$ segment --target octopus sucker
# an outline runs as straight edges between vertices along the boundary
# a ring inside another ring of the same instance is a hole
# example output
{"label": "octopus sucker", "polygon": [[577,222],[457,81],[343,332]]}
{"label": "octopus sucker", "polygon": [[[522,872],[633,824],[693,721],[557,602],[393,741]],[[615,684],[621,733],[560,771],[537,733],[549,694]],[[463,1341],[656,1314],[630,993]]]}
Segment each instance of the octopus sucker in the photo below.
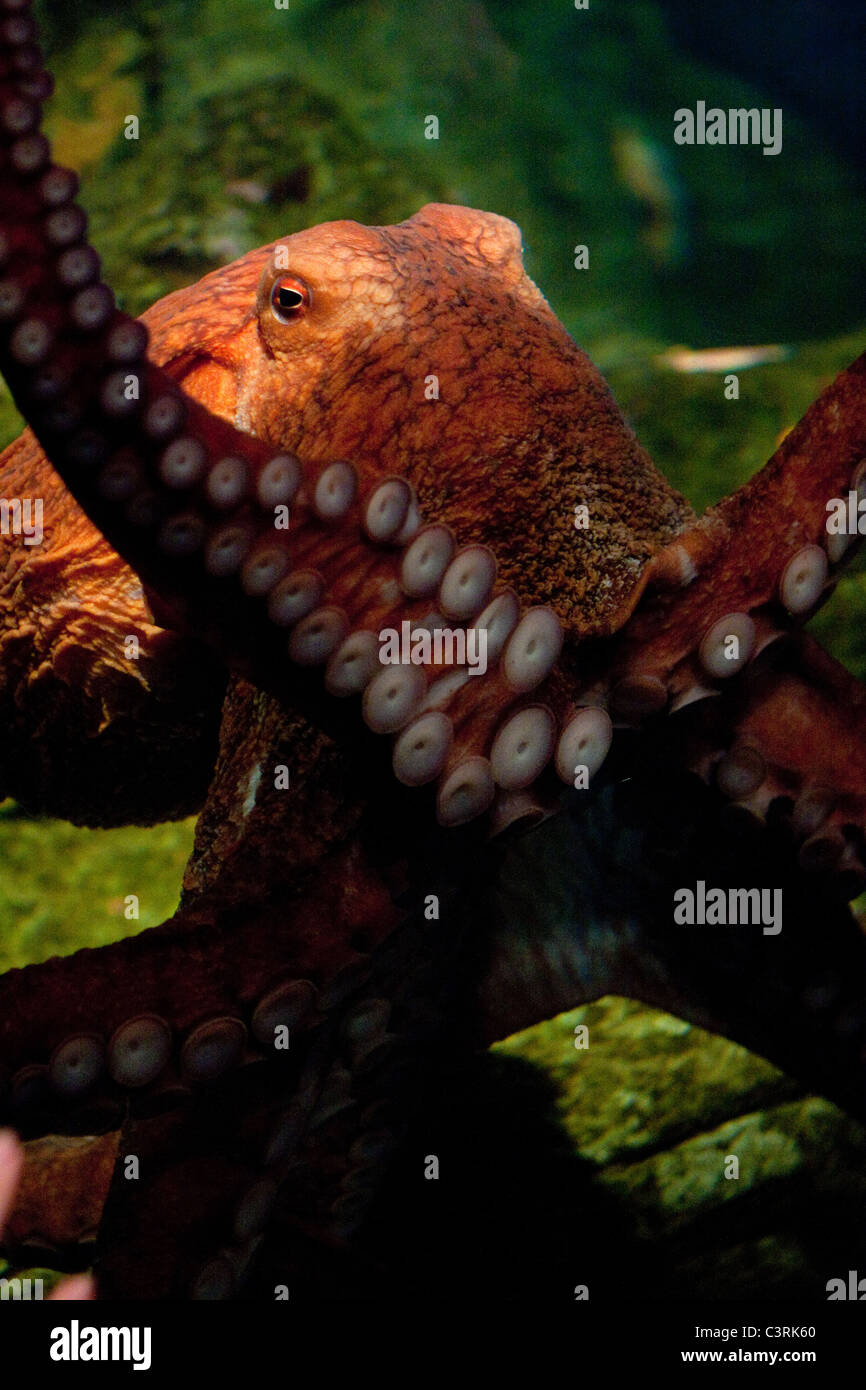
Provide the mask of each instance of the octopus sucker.
{"label": "octopus sucker", "polygon": [[[866,881],[866,692],[802,630],[855,548],[826,533],[827,499],[862,490],[866,444],[866,355],[837,377],[752,481],[699,518],[642,451],[603,380],[524,272],[518,227],[493,213],[432,203],[394,228],[335,222],[288,236],[163,299],[137,322],[120,312],[89,241],[75,174],[54,164],[39,123],[50,88],[23,0],[0,0],[0,367],[31,430],[2,455],[4,493],[44,497],[53,523],[43,546],[4,536],[0,577],[0,708],[11,735],[0,764],[3,792],[86,824],[159,821],[202,807],[180,907],[170,921],[126,941],[0,976],[0,1069],[10,1083],[0,1105],[33,1144],[30,1185],[10,1226],[9,1245],[97,1243],[103,1294],[216,1300],[243,1295],[275,1261],[305,1280],[305,1252],[358,1250],[400,1153],[435,1055],[455,1055],[609,991],[644,1000],[745,1042],[856,1114],[863,1115],[864,942],[845,903]],[[792,920],[774,955],[758,935],[737,940],[747,964],[673,930],[670,878],[729,872],[732,861],[783,883]],[[433,343],[442,366],[435,429],[407,388],[409,356],[424,361]],[[383,632],[404,629],[453,639],[431,659],[386,659]],[[120,1154],[141,1156],[143,1184],[123,1183]],[[828,908],[820,943],[810,933],[824,892]],[[750,1003],[757,980],[767,992],[760,1018]],[[579,505],[593,518],[585,531],[570,522]],[[82,1183],[93,1178],[93,1194],[76,1217]],[[815,959],[834,989],[815,986]]]}

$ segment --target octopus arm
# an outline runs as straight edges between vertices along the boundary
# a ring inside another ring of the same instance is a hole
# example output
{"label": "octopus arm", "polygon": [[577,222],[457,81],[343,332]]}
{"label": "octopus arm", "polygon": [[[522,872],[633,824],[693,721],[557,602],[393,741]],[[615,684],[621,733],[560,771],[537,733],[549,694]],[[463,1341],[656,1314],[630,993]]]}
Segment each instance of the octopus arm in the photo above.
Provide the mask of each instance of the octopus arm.
{"label": "octopus arm", "polygon": [[53,815],[84,825],[151,824],[188,815],[202,804],[216,756],[219,711],[225,687],[224,670],[208,651],[156,625],[138,580],[82,513],[28,431],[0,456],[0,473],[6,498],[38,499],[46,521],[41,545],[30,547],[14,534],[0,537],[0,717],[5,733],[0,754],[0,796],[13,796],[32,813]]}
{"label": "octopus arm", "polygon": [[49,1135],[25,1143],[23,1172],[14,1208],[4,1230],[4,1245],[22,1259],[32,1262],[36,1254],[48,1252],[59,1268],[58,1257],[67,1251],[74,1265],[81,1262],[80,1247],[94,1248],[118,1153],[119,1131],[97,1135]]}
{"label": "octopus arm", "polygon": [[[826,1096],[859,1117],[864,1113],[863,1055],[866,1012],[866,939],[846,903],[863,880],[851,881],[840,863],[836,828],[820,829],[828,806],[816,798],[775,798],[759,817],[748,798],[732,799],[717,783],[688,769],[689,757],[711,740],[680,722],[679,729],[659,728],[641,741],[640,751],[622,752],[592,791],[574,794],[559,814],[502,847],[484,893],[493,903],[476,1019],[480,1040],[487,1043],[610,993],[632,998],[734,1040],[765,1057],[810,1090]],[[726,895],[748,893],[752,917],[723,925],[679,924],[674,914],[681,890],[696,892],[699,882]]]}

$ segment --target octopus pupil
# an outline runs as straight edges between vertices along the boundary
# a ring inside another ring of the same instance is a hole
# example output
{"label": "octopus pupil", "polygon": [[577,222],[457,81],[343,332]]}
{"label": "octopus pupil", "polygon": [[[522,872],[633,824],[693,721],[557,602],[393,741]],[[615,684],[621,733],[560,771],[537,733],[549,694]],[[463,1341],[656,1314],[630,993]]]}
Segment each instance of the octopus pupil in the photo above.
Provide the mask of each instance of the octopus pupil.
{"label": "octopus pupil", "polygon": [[288,310],[299,308],[303,302],[303,297],[299,291],[280,287],[278,294],[278,298],[281,309]]}

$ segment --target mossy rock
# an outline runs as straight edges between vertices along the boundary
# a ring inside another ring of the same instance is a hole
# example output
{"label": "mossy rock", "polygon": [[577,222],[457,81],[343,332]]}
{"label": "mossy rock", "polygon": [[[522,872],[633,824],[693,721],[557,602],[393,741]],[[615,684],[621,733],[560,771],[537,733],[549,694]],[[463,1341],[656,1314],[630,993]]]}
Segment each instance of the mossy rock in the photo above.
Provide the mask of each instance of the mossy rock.
{"label": "mossy rock", "polygon": [[181,876],[192,846],[193,820],[142,830],[134,827],[104,830],[81,829],[56,820],[26,818],[10,801],[0,806],[0,924],[0,972],[86,947],[96,947],[156,925],[170,917],[177,907]]}
{"label": "mossy rock", "polygon": [[[560,1119],[578,1155],[595,1166],[597,1188],[629,1214],[636,1235],[647,1244],[665,1292],[703,1298],[822,1297],[827,1280],[856,1259],[859,1234],[852,1229],[851,1212],[866,1196],[866,1131],[828,1101],[808,1095],[769,1063],[734,1044],[673,1017],[622,998],[609,997],[563,1015],[497,1044],[494,1053],[525,1059],[542,1068],[556,1087]],[[588,1048],[575,1048],[575,1028],[588,1028]],[[736,1177],[728,1160],[737,1158]]]}

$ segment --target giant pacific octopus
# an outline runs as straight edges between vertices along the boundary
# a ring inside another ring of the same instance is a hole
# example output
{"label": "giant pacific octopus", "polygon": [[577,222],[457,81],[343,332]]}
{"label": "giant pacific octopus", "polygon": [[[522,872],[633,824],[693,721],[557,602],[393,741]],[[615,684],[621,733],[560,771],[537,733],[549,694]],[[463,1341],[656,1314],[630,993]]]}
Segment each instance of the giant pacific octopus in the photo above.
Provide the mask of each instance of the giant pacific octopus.
{"label": "giant pacific octopus", "polygon": [[[49,90],[28,0],[0,0],[0,367],[30,428],[1,458],[5,498],[44,498],[44,544],[5,536],[0,604],[1,793],[83,825],[150,824],[202,808],[179,909],[167,923],[111,946],[8,972],[0,981],[0,1059],[6,1086],[2,1116],[28,1139],[27,1177],[5,1240],[10,1255],[49,1251],[60,1268],[95,1260],[103,1297],[216,1297],[357,1292],[387,1260],[370,1236],[371,1218],[405,1155],[435,1065],[606,992],[642,999],[742,1042],[859,1116],[864,1112],[864,941],[846,904],[864,885],[866,766],[865,690],[802,631],[854,539],[826,535],[826,500],[866,490],[866,355],[835,379],[753,481],[698,519],[637,444],[598,371],[569,337],[523,269],[519,229],[499,215],[434,204],[392,228],[336,222],[278,240],[162,300],[137,322],[118,311],[88,241],[74,174],[54,164],[38,122]],[[702,878],[711,883],[782,885],[786,926],[777,938],[754,927],[686,930],[673,924],[672,886]],[[486,630],[489,670],[475,677],[457,663],[380,665],[379,633],[413,627]]]}

